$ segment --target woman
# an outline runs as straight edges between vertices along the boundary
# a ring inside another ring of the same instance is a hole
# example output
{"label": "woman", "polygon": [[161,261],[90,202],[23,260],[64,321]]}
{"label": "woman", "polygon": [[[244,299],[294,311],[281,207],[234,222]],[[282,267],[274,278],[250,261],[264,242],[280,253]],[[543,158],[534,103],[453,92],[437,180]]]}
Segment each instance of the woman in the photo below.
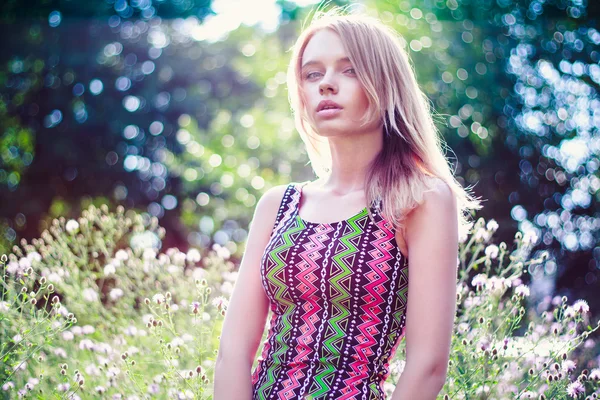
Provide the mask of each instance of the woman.
{"label": "woman", "polygon": [[[406,341],[406,363],[391,400],[435,399],[443,386],[446,376],[455,311],[459,237],[471,228],[464,211],[481,208],[479,201],[467,193],[457,182],[444,155],[424,94],[419,89],[411,66],[396,33],[377,20],[363,15],[345,15],[335,8],[326,13],[319,12],[295,43],[288,71],[288,91],[297,126],[319,180],[273,187],[262,196],[255,210],[245,252],[223,326],[215,374],[215,400],[258,399],[386,399],[383,383],[389,375],[389,362],[403,336]],[[267,339],[255,370],[251,370],[270,308],[272,312]]]}

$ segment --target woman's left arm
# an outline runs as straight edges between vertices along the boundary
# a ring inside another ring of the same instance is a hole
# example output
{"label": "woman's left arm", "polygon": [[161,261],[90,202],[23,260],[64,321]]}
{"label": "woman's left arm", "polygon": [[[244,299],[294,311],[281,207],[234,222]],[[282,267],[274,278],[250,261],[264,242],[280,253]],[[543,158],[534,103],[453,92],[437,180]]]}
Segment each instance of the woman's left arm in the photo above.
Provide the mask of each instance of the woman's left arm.
{"label": "woman's left arm", "polygon": [[406,364],[397,384],[391,400],[435,400],[445,383],[456,309],[456,295],[458,252],[458,223],[456,198],[447,184],[440,180],[435,190],[424,193],[424,202],[408,215],[404,232],[409,255],[408,296],[405,326],[406,354]]}

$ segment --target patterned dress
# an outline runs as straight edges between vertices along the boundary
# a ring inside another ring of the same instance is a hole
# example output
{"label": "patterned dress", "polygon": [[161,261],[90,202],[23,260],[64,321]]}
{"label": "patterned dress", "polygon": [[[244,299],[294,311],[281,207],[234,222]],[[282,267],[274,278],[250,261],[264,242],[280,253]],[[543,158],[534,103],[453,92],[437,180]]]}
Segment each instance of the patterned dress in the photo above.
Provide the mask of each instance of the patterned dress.
{"label": "patterned dress", "polygon": [[386,399],[383,385],[389,375],[389,361],[394,355],[404,331],[408,290],[408,261],[399,250],[392,225],[379,214],[378,208],[373,206],[374,222],[370,220],[366,207],[351,218],[333,223],[318,223],[306,221],[299,216],[298,212],[302,188],[306,183],[290,183],[282,199],[270,239],[263,254],[260,271],[263,286],[270,303],[272,315],[262,353],[252,374],[253,399]]}

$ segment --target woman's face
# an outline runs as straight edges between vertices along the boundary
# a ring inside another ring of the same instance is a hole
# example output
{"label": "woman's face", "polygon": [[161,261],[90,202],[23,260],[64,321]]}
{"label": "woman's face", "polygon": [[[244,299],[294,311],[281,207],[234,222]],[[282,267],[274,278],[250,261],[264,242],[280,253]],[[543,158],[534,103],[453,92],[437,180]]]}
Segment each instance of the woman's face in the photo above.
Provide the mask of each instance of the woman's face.
{"label": "woman's face", "polygon": [[[353,67],[347,56],[342,42],[338,34],[329,29],[323,29],[314,34],[305,48],[302,56],[301,87],[306,100],[306,111],[314,121],[316,131],[321,135],[327,136],[346,135],[365,129],[359,127],[360,120],[368,108],[368,99]],[[338,104],[342,109],[317,112],[317,108],[322,100],[330,100]]]}

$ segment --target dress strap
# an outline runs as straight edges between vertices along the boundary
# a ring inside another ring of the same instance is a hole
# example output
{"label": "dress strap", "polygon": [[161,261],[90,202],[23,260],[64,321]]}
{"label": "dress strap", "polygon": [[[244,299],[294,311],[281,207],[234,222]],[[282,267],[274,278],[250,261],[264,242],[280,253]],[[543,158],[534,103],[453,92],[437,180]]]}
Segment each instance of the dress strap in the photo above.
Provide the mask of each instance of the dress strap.
{"label": "dress strap", "polygon": [[278,210],[272,231],[271,236],[274,236],[294,215],[296,211],[299,198],[299,194],[295,187],[296,183],[294,182],[288,184],[281,201]]}

